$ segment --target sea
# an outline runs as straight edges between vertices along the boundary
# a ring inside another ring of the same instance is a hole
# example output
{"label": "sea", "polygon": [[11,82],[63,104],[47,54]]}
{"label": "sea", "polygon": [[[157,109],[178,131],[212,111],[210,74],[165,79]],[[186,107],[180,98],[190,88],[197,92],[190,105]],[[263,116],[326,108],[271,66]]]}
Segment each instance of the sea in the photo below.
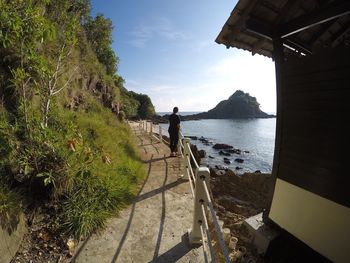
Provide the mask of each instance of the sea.
{"label": "sea", "polygon": [[[218,165],[226,167],[233,170],[239,174],[246,172],[253,172],[258,170],[264,173],[271,173],[273,159],[275,138],[276,118],[268,118],[266,119],[210,119],[190,121],[181,121],[181,131],[184,136],[190,136],[203,137],[209,141],[212,145],[206,145],[198,140],[191,140],[192,144],[196,145],[198,149],[206,151],[207,157],[203,160],[203,164],[212,167]],[[231,156],[225,156],[219,155],[219,150],[213,149],[213,145],[217,143],[222,143],[230,145],[237,149],[241,149],[241,154],[231,154]],[[188,115],[197,113],[199,112],[180,112],[179,115]],[[230,164],[224,163],[224,157],[228,158],[231,162]],[[238,158],[244,160],[242,164],[234,160]],[[161,124],[166,131],[169,124]],[[169,114],[169,112],[158,112],[159,115]]]}

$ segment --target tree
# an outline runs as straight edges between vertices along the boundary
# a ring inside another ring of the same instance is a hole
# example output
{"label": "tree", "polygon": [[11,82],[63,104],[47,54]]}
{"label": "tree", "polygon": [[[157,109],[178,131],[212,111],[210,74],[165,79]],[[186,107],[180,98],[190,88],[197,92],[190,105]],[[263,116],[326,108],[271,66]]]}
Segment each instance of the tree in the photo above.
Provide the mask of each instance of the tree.
{"label": "tree", "polygon": [[116,74],[118,59],[111,47],[112,43],[112,32],[113,28],[111,20],[106,18],[101,14],[98,14],[95,19],[89,18],[84,25],[86,32],[86,34],[90,44],[98,59],[106,68],[107,74],[112,76]]}
{"label": "tree", "polygon": [[[50,108],[53,97],[60,93],[64,89],[67,87],[74,77],[77,67],[70,69],[70,73],[68,79],[62,83],[59,82],[65,72],[65,62],[69,59],[74,47],[77,43],[78,39],[76,35],[77,29],[79,25],[79,22],[76,17],[70,17],[66,14],[64,21],[60,26],[60,30],[63,36],[53,48],[51,58],[49,56],[42,60],[41,66],[42,65],[39,77],[40,80],[39,85],[39,89],[42,101],[42,122],[45,128],[47,127]],[[55,61],[55,63],[50,63],[50,61]]]}
{"label": "tree", "polygon": [[10,80],[15,93],[19,94],[19,105],[17,114],[24,115],[25,128],[28,126],[28,98],[33,91],[33,84],[36,81],[35,76],[37,76],[39,62],[41,58],[38,52],[40,45],[46,38],[51,36],[54,30],[51,23],[46,19],[42,15],[43,10],[40,4],[33,1],[22,1],[18,0],[10,1],[0,0],[0,51],[8,59]]}
{"label": "tree", "polygon": [[148,95],[143,94],[139,94],[131,91],[132,96],[139,102],[139,106],[137,110],[138,116],[143,119],[149,118],[154,116],[155,114],[155,110],[150,98],[149,97]]}

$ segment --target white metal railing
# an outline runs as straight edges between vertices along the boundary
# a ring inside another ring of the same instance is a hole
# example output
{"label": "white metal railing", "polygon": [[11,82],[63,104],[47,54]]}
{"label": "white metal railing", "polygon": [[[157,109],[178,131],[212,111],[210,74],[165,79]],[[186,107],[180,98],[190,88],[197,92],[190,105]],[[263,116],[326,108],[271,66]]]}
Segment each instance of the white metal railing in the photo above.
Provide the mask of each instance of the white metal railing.
{"label": "white metal railing", "polygon": [[[230,262],[229,254],[223,236],[221,226],[215,212],[211,196],[209,191],[210,175],[210,170],[206,167],[199,166],[190,147],[190,139],[185,137],[180,130],[179,137],[178,151],[181,155],[183,163],[183,174],[187,175],[194,200],[194,213],[192,225],[192,228],[189,234],[189,238],[190,244],[202,244],[205,262],[217,262],[216,257],[216,253],[212,244],[213,238],[209,229],[208,218],[212,224],[213,224],[221,251],[226,263]],[[168,132],[160,126],[162,125],[154,125],[152,122],[144,121],[139,122],[139,127],[153,138],[160,142],[163,142],[169,145],[169,142],[164,139],[162,136]],[[158,130],[157,134],[153,133]]]}

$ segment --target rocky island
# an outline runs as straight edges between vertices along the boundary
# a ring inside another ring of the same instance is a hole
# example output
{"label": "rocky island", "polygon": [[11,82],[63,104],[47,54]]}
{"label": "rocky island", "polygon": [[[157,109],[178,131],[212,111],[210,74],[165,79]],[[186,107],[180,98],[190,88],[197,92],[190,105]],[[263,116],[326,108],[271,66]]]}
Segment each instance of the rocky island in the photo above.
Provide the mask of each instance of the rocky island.
{"label": "rocky island", "polygon": [[[250,96],[249,93],[246,93],[240,90],[237,90],[226,100],[220,102],[212,109],[206,112],[190,115],[182,116],[180,113],[180,118],[184,121],[189,120],[212,119],[233,119],[256,118],[272,118],[276,115],[271,115],[264,112],[260,109],[260,105],[255,97]],[[154,119],[158,122],[167,122],[169,114],[162,117],[158,116]]]}

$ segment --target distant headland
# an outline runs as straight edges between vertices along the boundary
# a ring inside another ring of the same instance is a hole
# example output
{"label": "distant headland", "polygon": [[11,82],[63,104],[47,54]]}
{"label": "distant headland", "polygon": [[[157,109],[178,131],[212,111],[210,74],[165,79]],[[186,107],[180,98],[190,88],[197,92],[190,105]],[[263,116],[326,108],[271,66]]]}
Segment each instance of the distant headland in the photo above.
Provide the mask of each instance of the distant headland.
{"label": "distant headland", "polygon": [[[191,115],[181,115],[181,111],[180,114],[181,120],[189,120],[212,119],[233,119],[256,118],[273,118],[277,116],[260,111],[260,105],[255,97],[250,96],[249,93],[246,93],[240,90],[238,90],[226,100],[220,102],[212,109],[206,112],[199,113]],[[167,121],[169,115],[164,115],[163,117],[157,116],[157,121],[163,120]]]}

